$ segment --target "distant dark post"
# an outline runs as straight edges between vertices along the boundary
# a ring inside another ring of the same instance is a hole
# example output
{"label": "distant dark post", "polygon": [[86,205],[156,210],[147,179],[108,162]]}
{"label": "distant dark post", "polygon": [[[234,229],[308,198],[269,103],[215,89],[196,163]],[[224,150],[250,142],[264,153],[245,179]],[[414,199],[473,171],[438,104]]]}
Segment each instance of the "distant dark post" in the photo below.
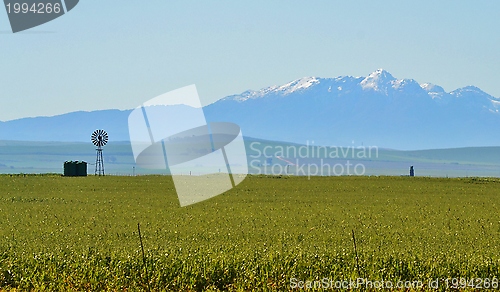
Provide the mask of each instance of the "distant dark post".
{"label": "distant dark post", "polygon": [[412,165],[410,168],[410,177],[414,177],[414,168]]}

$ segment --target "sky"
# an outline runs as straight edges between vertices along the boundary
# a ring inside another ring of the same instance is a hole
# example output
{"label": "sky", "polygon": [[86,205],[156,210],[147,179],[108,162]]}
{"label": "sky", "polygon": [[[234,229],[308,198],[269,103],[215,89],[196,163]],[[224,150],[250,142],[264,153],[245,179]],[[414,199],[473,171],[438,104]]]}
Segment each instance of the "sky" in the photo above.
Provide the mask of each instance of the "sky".
{"label": "sky", "polygon": [[195,84],[204,103],[210,103],[225,96],[285,83],[303,77],[367,76],[378,68],[384,68],[397,78],[412,78],[421,83],[429,82],[443,86],[447,92],[472,84],[496,97],[500,97],[499,67],[500,25],[500,1],[346,1],[323,0],[301,1],[262,1],[196,0],[170,1],[150,0],[146,1],[82,0],[75,8],[65,15],[45,24],[20,33],[12,34],[5,9],[0,9],[0,121],[37,116],[50,116],[79,110],[116,109],[131,109],[154,97],[187,85]]}

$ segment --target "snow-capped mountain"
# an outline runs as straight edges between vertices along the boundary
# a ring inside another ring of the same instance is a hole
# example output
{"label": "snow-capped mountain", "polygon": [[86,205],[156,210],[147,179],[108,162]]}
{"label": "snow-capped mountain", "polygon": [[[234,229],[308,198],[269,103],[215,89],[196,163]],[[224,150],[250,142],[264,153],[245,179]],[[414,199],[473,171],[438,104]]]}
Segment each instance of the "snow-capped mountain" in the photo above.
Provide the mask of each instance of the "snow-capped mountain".
{"label": "snow-capped mountain", "polygon": [[282,140],[299,143],[315,141],[316,144],[345,146],[370,145],[400,149],[417,149],[500,145],[500,135],[496,134],[500,126],[500,100],[482,91],[478,87],[468,86],[447,93],[442,87],[429,83],[420,84],[412,79],[397,79],[384,69],[379,69],[365,77],[356,77],[344,76],[332,78],[305,77],[280,86],[273,86],[256,91],[250,90],[238,95],[228,96],[206,107],[205,111],[208,119],[212,121],[231,121],[241,125],[244,135],[266,139]]}
{"label": "snow-capped mountain", "polygon": [[[447,93],[442,87],[429,83],[420,84],[412,79],[397,79],[385,70],[379,69],[365,77],[342,76],[334,78],[307,77],[298,79],[283,85],[266,87],[260,90],[249,90],[237,95],[228,96],[204,108],[207,121],[229,121],[240,125],[244,136],[264,139],[299,143],[332,146],[374,146],[404,150],[411,149],[448,148],[475,146],[500,146],[500,100],[471,85]],[[28,118],[0,123],[0,140],[57,141],[88,142],[90,133],[99,127],[108,130],[110,141],[128,141],[128,116],[131,111],[106,110],[89,112],[77,112],[51,117]],[[187,106],[176,105],[174,110],[181,116],[188,110]]]}

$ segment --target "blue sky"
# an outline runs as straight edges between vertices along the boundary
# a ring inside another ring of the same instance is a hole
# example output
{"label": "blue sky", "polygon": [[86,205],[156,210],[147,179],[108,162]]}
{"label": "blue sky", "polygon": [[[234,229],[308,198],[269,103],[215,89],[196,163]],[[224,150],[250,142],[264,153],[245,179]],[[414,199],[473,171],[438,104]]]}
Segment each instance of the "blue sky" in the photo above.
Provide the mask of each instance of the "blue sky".
{"label": "blue sky", "polygon": [[60,114],[72,111],[116,108],[129,109],[165,92],[191,84],[196,84],[201,97],[208,102],[247,90],[282,84],[304,76],[333,77],[341,75],[365,76],[378,68],[384,68],[398,78],[415,78],[419,83],[430,82],[440,85],[449,91],[468,85],[476,85],[493,96],[500,97],[499,67],[500,25],[500,1],[278,1],[158,1],[119,1],[83,0],[71,12],[51,22],[22,33],[12,34],[5,10],[0,9],[0,120],[4,121],[23,117]]}

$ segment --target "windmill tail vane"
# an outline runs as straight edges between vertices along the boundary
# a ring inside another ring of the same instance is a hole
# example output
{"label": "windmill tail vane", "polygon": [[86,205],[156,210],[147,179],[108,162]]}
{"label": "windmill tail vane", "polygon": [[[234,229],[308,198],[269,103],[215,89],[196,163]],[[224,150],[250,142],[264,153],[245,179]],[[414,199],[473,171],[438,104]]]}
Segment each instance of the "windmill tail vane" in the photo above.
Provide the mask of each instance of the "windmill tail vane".
{"label": "windmill tail vane", "polygon": [[106,145],[108,141],[108,134],[103,130],[96,130],[92,133],[91,138],[91,140],[93,144],[97,147],[96,152],[95,175],[103,175],[105,174],[104,169],[104,164],[102,151],[102,147]]}

